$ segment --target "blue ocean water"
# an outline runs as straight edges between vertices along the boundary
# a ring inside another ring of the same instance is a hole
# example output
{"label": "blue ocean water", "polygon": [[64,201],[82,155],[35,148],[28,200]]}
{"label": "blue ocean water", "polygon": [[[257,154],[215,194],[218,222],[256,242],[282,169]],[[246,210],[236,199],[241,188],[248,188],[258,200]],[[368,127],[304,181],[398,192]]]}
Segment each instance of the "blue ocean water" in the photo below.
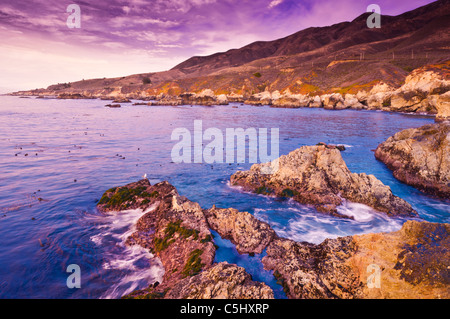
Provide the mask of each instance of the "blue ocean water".
{"label": "blue ocean water", "polygon": [[[371,111],[308,109],[279,109],[241,105],[205,107],[200,106],[158,107],[124,105],[116,109],[104,108],[105,100],[65,100],[24,98],[0,96],[0,298],[117,298],[135,289],[144,288],[154,281],[160,281],[164,271],[158,259],[140,247],[125,247],[124,241],[143,212],[137,210],[108,215],[99,214],[95,208],[96,203],[106,189],[138,180],[146,173],[151,183],[167,180],[175,186],[180,194],[208,209],[214,204],[219,207],[230,207],[249,212],[270,224],[280,236],[315,243],[338,236],[398,230],[406,219],[387,217],[361,204],[347,203],[340,208],[341,213],[354,216],[354,220],[324,216],[310,207],[293,202],[243,192],[229,185],[229,178],[235,171],[250,168],[251,163],[177,164],[172,162],[171,151],[176,142],[170,139],[174,128],[186,128],[193,132],[194,120],[202,120],[203,129],[217,128],[224,132],[226,128],[280,128],[280,154],[286,154],[301,146],[323,142],[348,146],[341,154],[352,172],[373,174],[390,187],[394,193],[410,203],[425,221],[450,222],[450,201],[430,197],[396,180],[385,166],[374,158],[373,151],[379,143],[402,129],[421,126],[434,121],[432,117]],[[264,281],[273,287],[278,298],[284,297],[280,287],[260,263],[261,256],[240,256],[231,245],[216,234],[216,242],[219,246],[215,261],[228,261],[245,267],[255,280]],[[81,271],[81,288],[69,289],[65,283],[69,274],[66,270],[69,264],[79,264]]]}

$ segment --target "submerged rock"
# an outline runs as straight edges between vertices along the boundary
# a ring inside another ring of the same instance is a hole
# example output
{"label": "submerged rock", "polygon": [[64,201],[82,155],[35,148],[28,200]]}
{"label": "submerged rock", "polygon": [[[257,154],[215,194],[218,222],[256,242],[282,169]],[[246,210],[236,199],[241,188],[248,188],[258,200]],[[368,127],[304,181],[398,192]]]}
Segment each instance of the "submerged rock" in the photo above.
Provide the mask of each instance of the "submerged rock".
{"label": "submerged rock", "polygon": [[395,177],[401,181],[428,193],[446,198],[450,197],[450,122],[444,122],[435,124],[427,125],[417,128],[407,129],[397,133],[378,146],[375,152],[375,157],[384,163],[392,170]]}
{"label": "submerged rock", "polygon": [[[417,216],[411,205],[402,199],[393,195],[389,187],[385,185],[373,175],[360,174],[352,173],[347,167],[337,147],[330,147],[326,145],[317,145],[315,146],[304,146],[286,155],[281,156],[272,163],[254,164],[249,171],[239,171],[231,176],[231,184],[242,187],[246,190],[261,194],[283,197],[290,197],[300,203],[314,205],[319,211],[341,217],[346,217],[337,213],[336,207],[342,204],[344,199],[354,202],[361,203],[372,207],[391,216]],[[273,174],[263,174],[267,169],[275,164],[277,168]]]}

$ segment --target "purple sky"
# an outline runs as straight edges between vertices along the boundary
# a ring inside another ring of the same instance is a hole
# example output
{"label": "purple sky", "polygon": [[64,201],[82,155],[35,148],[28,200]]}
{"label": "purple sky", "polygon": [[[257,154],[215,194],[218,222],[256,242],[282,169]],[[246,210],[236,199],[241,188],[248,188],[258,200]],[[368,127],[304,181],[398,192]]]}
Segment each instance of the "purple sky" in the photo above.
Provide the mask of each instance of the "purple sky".
{"label": "purple sky", "polygon": [[[288,35],[311,26],[325,26],[344,21],[350,21],[366,11],[368,4],[375,3],[380,6],[382,14],[397,15],[431,2],[430,0],[353,0],[143,0],[67,0],[0,0],[0,71],[0,93],[14,90],[46,87],[51,84],[91,78],[122,76],[131,74],[166,70],[194,55],[205,55],[240,47],[258,40],[271,40]],[[69,29],[65,23],[69,15],[65,10],[69,4],[78,4],[81,9],[81,29]]]}

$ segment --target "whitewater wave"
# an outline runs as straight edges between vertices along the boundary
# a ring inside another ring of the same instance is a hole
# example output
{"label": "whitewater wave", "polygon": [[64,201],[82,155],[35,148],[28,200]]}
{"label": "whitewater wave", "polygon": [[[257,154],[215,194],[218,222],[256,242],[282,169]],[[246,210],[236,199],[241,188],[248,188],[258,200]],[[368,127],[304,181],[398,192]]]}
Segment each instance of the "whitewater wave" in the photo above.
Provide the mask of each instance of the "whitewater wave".
{"label": "whitewater wave", "polygon": [[377,211],[368,206],[362,204],[346,201],[340,206],[337,209],[340,214],[353,217],[353,219],[342,218],[325,215],[316,211],[313,207],[302,205],[292,201],[288,201],[286,207],[282,208],[255,208],[254,213],[255,217],[270,224],[279,236],[299,242],[305,241],[310,243],[319,244],[326,239],[341,237],[358,234],[395,231],[400,229],[405,220],[401,218],[393,218]]}
{"label": "whitewater wave", "polygon": [[147,250],[137,245],[129,246],[125,245],[125,241],[132,233],[136,231],[136,223],[143,215],[155,209],[155,204],[146,210],[138,209],[115,212],[109,212],[102,217],[103,224],[97,226],[98,233],[90,237],[91,241],[105,250],[103,257],[102,270],[114,279],[110,287],[99,297],[103,299],[119,298],[135,290],[146,288],[150,285],[156,282],[161,282],[164,274],[164,268],[160,260]]}

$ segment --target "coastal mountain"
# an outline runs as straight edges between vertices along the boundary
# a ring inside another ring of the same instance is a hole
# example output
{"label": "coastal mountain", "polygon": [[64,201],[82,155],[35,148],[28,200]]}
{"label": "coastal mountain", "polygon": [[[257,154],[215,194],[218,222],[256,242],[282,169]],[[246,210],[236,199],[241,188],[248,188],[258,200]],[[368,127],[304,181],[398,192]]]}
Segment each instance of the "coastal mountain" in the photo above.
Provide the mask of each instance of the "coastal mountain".
{"label": "coastal mountain", "polygon": [[234,94],[246,97],[265,91],[287,91],[296,94],[355,93],[363,89],[369,90],[378,83],[383,82],[393,87],[399,87],[411,71],[420,67],[431,65],[438,73],[442,63],[450,58],[450,0],[440,0],[397,16],[381,16],[381,28],[367,28],[366,21],[370,13],[364,13],[350,22],[344,22],[325,27],[313,27],[305,29],[281,39],[264,42],[255,42],[241,48],[206,56],[195,56],[164,72],[145,73],[116,78],[97,79],[52,85],[47,88],[23,92],[17,94],[44,95],[77,94],[95,97],[113,96],[146,97],[161,94],[176,96],[186,92],[198,93],[208,88],[216,94]]}
{"label": "coastal mountain", "polygon": [[359,59],[361,53],[373,55],[389,51],[396,52],[398,57],[409,57],[414,48],[417,54],[422,51],[442,51],[445,55],[446,38],[441,38],[430,41],[433,34],[448,31],[450,24],[450,7],[448,1],[438,1],[396,17],[388,16],[382,16],[382,27],[370,29],[366,24],[370,13],[364,13],[350,22],[344,22],[327,27],[318,27],[306,29],[281,39],[265,42],[255,42],[239,49],[235,49],[225,52],[202,57],[193,57],[174,67],[173,70],[179,70],[188,74],[196,73],[202,75],[221,69],[240,66],[260,59],[282,57],[289,59],[294,55],[298,55],[296,61],[301,63],[322,58],[329,59],[336,55],[340,58],[352,58]]}

